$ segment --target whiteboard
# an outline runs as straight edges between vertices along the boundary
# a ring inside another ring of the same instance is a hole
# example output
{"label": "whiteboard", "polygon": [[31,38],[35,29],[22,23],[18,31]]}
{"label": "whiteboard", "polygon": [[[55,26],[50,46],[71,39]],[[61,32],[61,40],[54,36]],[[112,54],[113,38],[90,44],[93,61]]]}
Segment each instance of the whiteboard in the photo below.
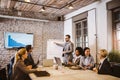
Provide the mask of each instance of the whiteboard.
{"label": "whiteboard", "polygon": [[64,44],[63,40],[51,39],[50,38],[47,42],[47,59],[53,59],[55,63],[55,61],[54,57],[59,57],[63,63],[62,50],[63,52],[63,47],[59,46],[54,43],[55,42],[59,43]]}

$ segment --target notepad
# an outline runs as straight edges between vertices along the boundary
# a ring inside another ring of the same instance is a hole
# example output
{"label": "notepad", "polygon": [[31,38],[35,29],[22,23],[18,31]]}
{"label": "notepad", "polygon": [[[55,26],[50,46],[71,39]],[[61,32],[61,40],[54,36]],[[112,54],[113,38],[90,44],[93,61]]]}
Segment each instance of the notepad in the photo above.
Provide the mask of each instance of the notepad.
{"label": "notepad", "polygon": [[49,77],[50,75],[51,74],[46,71],[37,71],[33,73],[38,77],[42,77],[47,76]]}

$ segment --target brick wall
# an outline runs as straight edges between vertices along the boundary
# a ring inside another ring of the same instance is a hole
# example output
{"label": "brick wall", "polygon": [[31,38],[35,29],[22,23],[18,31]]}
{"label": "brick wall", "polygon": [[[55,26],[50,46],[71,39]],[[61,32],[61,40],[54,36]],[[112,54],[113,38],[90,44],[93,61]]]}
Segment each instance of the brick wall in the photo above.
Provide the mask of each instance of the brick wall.
{"label": "brick wall", "polygon": [[63,39],[64,37],[64,32],[63,34],[64,26],[63,22],[52,21],[48,22],[43,22],[27,21],[20,20],[8,19],[0,19],[0,64],[3,68],[6,64],[8,64],[10,60],[14,55],[16,52],[16,50],[14,49],[9,50],[4,48],[4,32],[8,31],[9,32],[18,32],[29,33],[33,33],[34,35],[34,45],[33,54],[32,54],[34,58],[35,62],[38,57],[39,54],[40,56],[39,60],[42,61],[45,57],[46,59],[46,55],[47,41],[49,39]]}

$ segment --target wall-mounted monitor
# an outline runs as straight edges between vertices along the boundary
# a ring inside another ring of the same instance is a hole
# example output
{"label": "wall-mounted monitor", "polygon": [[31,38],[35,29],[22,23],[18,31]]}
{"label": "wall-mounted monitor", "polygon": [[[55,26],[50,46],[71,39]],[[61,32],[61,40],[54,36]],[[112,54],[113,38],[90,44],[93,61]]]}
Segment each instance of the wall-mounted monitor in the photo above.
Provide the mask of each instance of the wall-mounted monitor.
{"label": "wall-mounted monitor", "polygon": [[27,45],[32,45],[33,48],[33,34],[31,33],[25,33],[11,32],[5,32],[4,34],[5,44],[5,48],[14,48],[25,47]]}

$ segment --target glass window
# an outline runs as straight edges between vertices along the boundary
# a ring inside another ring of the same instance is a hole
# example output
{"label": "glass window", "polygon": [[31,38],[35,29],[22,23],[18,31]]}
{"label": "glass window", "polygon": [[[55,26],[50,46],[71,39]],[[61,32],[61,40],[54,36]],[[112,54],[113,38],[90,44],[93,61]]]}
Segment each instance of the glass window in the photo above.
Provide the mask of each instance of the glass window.
{"label": "glass window", "polygon": [[117,9],[113,11],[113,25],[114,23],[113,30],[113,39],[114,37],[113,42],[113,48],[116,50],[120,50],[120,8],[118,9]]}
{"label": "glass window", "polygon": [[85,48],[83,47],[88,47],[88,30],[87,23],[87,19],[85,19],[80,21],[79,21],[75,23],[76,27],[75,25],[76,30],[75,28],[76,32],[75,36],[76,34],[76,47],[80,47]]}

